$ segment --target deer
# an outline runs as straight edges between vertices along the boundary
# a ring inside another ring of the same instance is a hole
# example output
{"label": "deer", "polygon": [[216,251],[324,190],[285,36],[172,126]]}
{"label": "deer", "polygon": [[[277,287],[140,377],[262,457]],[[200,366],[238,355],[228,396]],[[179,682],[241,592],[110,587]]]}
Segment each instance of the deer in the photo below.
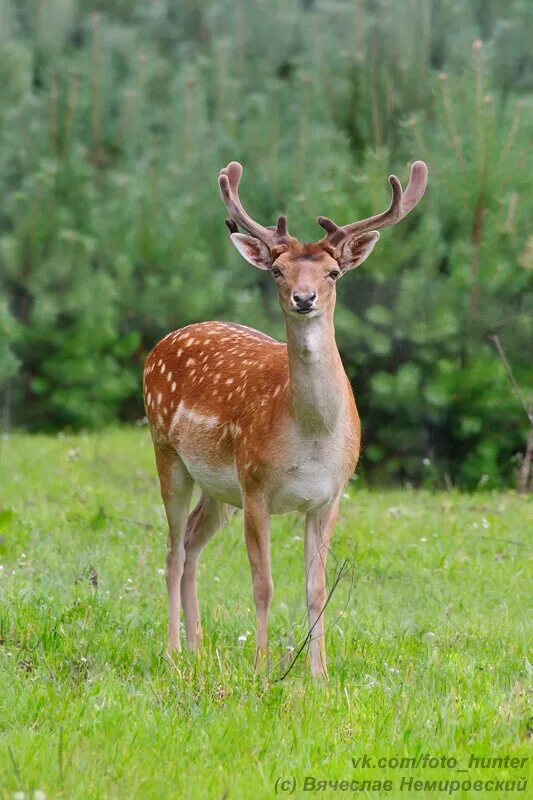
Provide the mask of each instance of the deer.
{"label": "deer", "polygon": [[[326,234],[316,243],[301,242],[288,233],[287,216],[280,216],[275,226],[262,226],[247,213],[238,194],[243,167],[234,160],[220,172],[219,186],[229,217],[226,222],[233,245],[249,264],[268,273],[274,282],[286,326],[286,344],[247,326],[225,321],[196,322],[166,334],[149,353],[144,366],[144,400],[168,527],[166,578],[168,594],[168,652],[180,651],[180,613],[183,606],[186,645],[195,651],[203,640],[196,585],[198,560],[203,549],[236,508],[243,511],[244,538],[250,567],[256,618],[255,671],[267,660],[269,611],[273,595],[270,555],[270,516],[295,511],[305,515],[304,555],[311,674],[317,679],[328,678],[324,634],[327,556],[343,490],[356,469],[361,447],[361,425],[352,389],[337,349],[334,326],[337,280],[366,261],[380,237],[379,229],[398,223],[418,204],[426,188],[428,171],[425,162],[414,161],[405,193],[397,176],[389,176],[393,199],[385,212],[341,226],[321,215],[317,221]],[[194,484],[200,489],[199,501],[190,512]]]}

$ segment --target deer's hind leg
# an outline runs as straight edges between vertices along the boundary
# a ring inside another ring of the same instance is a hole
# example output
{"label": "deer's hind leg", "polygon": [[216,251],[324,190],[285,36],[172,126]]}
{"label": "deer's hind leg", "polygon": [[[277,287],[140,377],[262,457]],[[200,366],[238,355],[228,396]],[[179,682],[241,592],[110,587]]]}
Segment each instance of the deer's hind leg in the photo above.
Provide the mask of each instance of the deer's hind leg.
{"label": "deer's hind leg", "polygon": [[166,577],[168,594],[169,614],[168,652],[181,649],[179,624],[180,620],[181,593],[180,589],[185,560],[185,548],[184,544],[186,527],[193,485],[193,481],[179,455],[171,447],[155,445],[155,454],[160,483],[161,494],[165,508],[169,529],[167,546]]}
{"label": "deer's hind leg", "polygon": [[185,547],[185,561],[183,573],[181,580],[181,595],[184,612],[185,628],[187,643],[192,649],[196,649],[202,638],[202,633],[198,603],[196,581],[198,560],[201,552],[208,542],[221,526],[228,520],[228,507],[203,491],[197,504],[189,516],[187,523],[184,543]]}

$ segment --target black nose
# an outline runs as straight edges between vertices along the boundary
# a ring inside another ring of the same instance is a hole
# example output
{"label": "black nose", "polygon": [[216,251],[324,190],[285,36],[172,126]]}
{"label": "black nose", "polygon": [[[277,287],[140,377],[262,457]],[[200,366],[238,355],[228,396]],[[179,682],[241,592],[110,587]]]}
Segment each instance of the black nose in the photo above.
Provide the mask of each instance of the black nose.
{"label": "black nose", "polygon": [[301,310],[306,310],[311,308],[313,303],[316,298],[316,293],[314,292],[307,293],[301,292],[297,293],[295,292],[292,296],[293,300],[297,307]]}

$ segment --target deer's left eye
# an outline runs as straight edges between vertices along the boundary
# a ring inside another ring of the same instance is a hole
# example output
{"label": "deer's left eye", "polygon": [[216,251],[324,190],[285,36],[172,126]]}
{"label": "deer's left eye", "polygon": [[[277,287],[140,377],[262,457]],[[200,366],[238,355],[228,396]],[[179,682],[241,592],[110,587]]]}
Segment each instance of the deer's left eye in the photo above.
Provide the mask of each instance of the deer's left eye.
{"label": "deer's left eye", "polygon": [[282,273],[280,269],[275,267],[271,269],[271,273],[275,278],[277,277],[281,277],[282,275]]}
{"label": "deer's left eye", "polygon": [[335,271],[331,271],[327,276],[333,280],[336,280],[340,275],[341,274],[340,271],[336,270]]}

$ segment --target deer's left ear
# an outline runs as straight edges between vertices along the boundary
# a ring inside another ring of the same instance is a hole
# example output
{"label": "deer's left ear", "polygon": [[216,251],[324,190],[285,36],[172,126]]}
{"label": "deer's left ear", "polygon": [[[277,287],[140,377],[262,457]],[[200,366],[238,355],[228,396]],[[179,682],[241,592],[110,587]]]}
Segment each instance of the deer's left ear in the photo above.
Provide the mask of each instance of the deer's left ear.
{"label": "deer's left ear", "polygon": [[237,249],[245,259],[256,267],[263,270],[268,270],[272,267],[273,259],[270,250],[263,242],[256,238],[244,234],[236,233],[232,233],[230,238]]}
{"label": "deer's left ear", "polygon": [[379,231],[371,231],[358,236],[356,234],[345,243],[337,260],[340,269],[344,272],[355,268],[365,261],[371,253],[380,236]]}

